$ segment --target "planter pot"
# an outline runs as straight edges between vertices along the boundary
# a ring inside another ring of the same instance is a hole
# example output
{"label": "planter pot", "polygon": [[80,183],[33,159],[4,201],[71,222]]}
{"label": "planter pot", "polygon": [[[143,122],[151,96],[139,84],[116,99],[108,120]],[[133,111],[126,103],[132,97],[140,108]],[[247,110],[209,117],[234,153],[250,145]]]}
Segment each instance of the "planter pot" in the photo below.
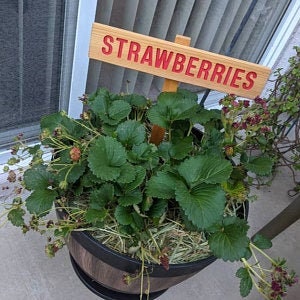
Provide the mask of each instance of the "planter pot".
{"label": "planter pot", "polygon": [[[107,247],[94,238],[88,232],[82,231],[75,231],[70,234],[66,241],[67,246],[70,253],[71,261],[74,269],[76,273],[81,280],[92,292],[106,300],[140,300],[141,279],[137,278],[128,285],[123,282],[124,275],[135,275],[142,269],[142,262],[125,255],[121,254]],[[144,280],[143,284],[144,290],[148,288],[149,281],[150,294],[149,299],[154,299],[161,295],[169,288],[193,276],[216,260],[216,257],[212,256],[194,262],[178,264],[170,264],[168,271],[163,266],[156,264],[144,264],[147,269],[148,275],[144,271]],[[242,217],[248,217],[249,206],[246,202],[245,211],[238,213]],[[57,211],[58,218],[63,218],[65,212]],[[142,299],[148,299],[145,294]]]}
{"label": "planter pot", "polygon": [[[133,280],[130,285],[125,284],[122,277],[126,274],[134,275],[141,270],[141,262],[137,260],[121,254],[105,246],[95,239],[88,232],[73,232],[67,240],[67,245],[70,253],[72,264],[78,276],[91,291],[105,299],[116,300],[131,299],[129,300],[140,299],[140,291],[141,279]],[[146,264],[149,275],[148,279],[145,272],[144,277],[144,290],[150,281],[150,299],[155,299],[169,288],[191,277],[216,260],[217,259],[213,256],[195,262],[171,265],[168,271],[161,266],[153,264]]]}

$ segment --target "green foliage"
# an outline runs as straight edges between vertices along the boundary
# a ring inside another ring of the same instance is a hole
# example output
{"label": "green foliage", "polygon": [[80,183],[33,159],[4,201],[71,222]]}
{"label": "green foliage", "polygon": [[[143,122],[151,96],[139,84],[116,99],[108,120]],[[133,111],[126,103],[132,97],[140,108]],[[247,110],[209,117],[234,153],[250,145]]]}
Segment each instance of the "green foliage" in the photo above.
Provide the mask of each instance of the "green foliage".
{"label": "green foliage", "polygon": [[243,298],[244,297],[248,296],[251,290],[253,285],[251,277],[247,269],[242,267],[237,270],[236,275],[239,279],[240,277],[240,287],[239,285],[240,290],[240,294]]}
{"label": "green foliage", "polygon": [[132,205],[141,203],[143,199],[143,195],[141,191],[137,189],[128,192],[123,195],[121,195],[118,201],[120,205],[127,207]]}
{"label": "green foliage", "polygon": [[25,185],[28,190],[45,189],[47,189],[51,184],[51,182],[53,178],[53,174],[49,173],[45,165],[41,165],[30,169],[27,169],[24,174],[24,181]]}
{"label": "green foliage", "polygon": [[[101,231],[112,236],[117,236],[123,251],[141,255],[144,244],[149,241],[153,243],[146,255],[150,262],[156,262],[168,256],[170,238],[166,237],[165,232],[174,225],[181,227],[185,234],[201,236],[200,244],[205,243],[211,254],[226,261],[242,261],[245,267],[238,270],[237,275],[240,279],[240,291],[243,298],[251,291],[253,271],[245,259],[250,259],[254,249],[268,249],[272,243],[261,236],[255,236],[252,245],[247,235],[249,226],[242,216],[244,204],[248,199],[251,182],[257,177],[270,176],[276,163],[283,157],[277,155],[279,137],[284,131],[283,140],[290,133],[282,128],[299,128],[299,59],[293,58],[290,63],[292,67],[284,76],[278,71],[277,93],[273,92],[268,101],[257,97],[250,106],[250,100],[239,100],[233,95],[227,95],[220,102],[223,106],[222,110],[207,110],[199,105],[197,95],[188,91],[162,92],[154,103],[140,95],[111,94],[106,88],[100,88],[94,93],[81,99],[85,105],[80,119],[69,118],[65,112],[59,112],[43,117],[41,121],[41,145],[26,147],[21,140],[13,149],[13,155],[5,169],[9,171],[10,166],[31,155],[30,167],[24,173],[23,186],[31,192],[24,201],[15,201],[8,207],[7,218],[13,225],[21,227],[24,232],[33,229],[43,234],[49,229],[57,239],[46,247],[47,254],[52,256],[64,245],[59,238],[65,238],[73,230],[88,230],[95,233]],[[59,222],[44,221],[46,216],[54,208],[64,215]],[[154,125],[162,127],[162,141],[151,144]],[[299,153],[300,145],[291,148],[295,169],[299,167],[300,157]],[[176,244],[170,251],[176,251],[181,244],[182,233],[174,232]],[[18,175],[10,171],[9,182],[15,182]],[[288,114],[286,122],[277,122],[282,113]],[[51,159],[42,153],[50,148],[53,154]],[[32,218],[26,223],[25,213]],[[191,249],[192,253],[197,252],[195,245]],[[252,150],[256,150],[256,155],[252,156]],[[24,189],[16,189],[17,194]]]}
{"label": "green foliage", "polygon": [[200,229],[204,229],[208,227],[221,220],[222,214],[224,210],[225,202],[225,194],[222,189],[218,186],[212,184],[200,183],[191,189],[190,189],[184,184],[177,185],[175,193],[176,199],[185,213],[185,214],[192,223]]}
{"label": "green foliage", "polygon": [[127,148],[127,147],[131,147],[134,145],[138,145],[145,141],[145,127],[139,122],[133,120],[129,120],[120,124],[117,128],[116,133],[117,131],[117,136],[120,142]]}
{"label": "green foliage", "polygon": [[24,225],[25,224],[24,220],[25,210],[18,206],[10,210],[7,216],[8,220],[15,226],[19,227]]}
{"label": "green foliage", "polygon": [[122,144],[111,137],[100,136],[91,147],[89,153],[88,159],[89,167],[94,174],[98,177],[103,180],[113,180],[120,176],[121,172],[120,167],[126,163],[126,151]]}
{"label": "green foliage", "polygon": [[47,189],[37,189],[31,193],[26,200],[26,207],[30,214],[38,215],[39,216],[43,216],[49,213],[57,196],[58,196],[56,191],[55,190]]}
{"label": "green foliage", "polygon": [[99,210],[95,209],[88,209],[85,214],[85,220],[89,223],[90,223],[96,226],[103,226],[103,222],[107,214],[107,211],[104,209]]}
{"label": "green foliage", "polygon": [[142,186],[145,179],[146,173],[146,169],[142,166],[138,166],[137,164],[134,168],[134,172],[135,172],[134,176],[134,180],[129,182],[130,183],[122,184],[121,185],[122,189],[127,192],[132,191],[140,186]]}
{"label": "green foliage", "polygon": [[114,215],[118,223],[122,225],[129,225],[133,224],[133,221],[132,210],[130,207],[126,207],[121,205],[118,205],[115,210],[115,214]]}
{"label": "green foliage", "polygon": [[178,168],[180,175],[183,176],[189,186],[192,187],[199,184],[203,182],[208,183],[217,184],[227,180],[232,172],[232,166],[230,162],[225,159],[221,159],[217,157],[205,155],[197,155],[199,156],[192,157],[182,162]]}
{"label": "green foliage", "polygon": [[[80,120],[71,119],[63,112],[52,114],[43,118],[41,122],[42,136],[42,143],[53,148],[54,155],[50,162],[44,162],[38,148],[27,148],[38,157],[34,165],[25,172],[24,181],[26,188],[32,192],[24,204],[31,215],[46,216],[56,201],[70,214],[75,223],[65,228],[67,233],[75,226],[95,226],[101,228],[109,221],[114,220],[121,230],[131,235],[136,245],[141,240],[149,239],[148,230],[170,218],[177,222],[182,221],[187,227],[197,231],[209,231],[210,248],[216,256],[228,260],[238,260],[246,251],[248,242],[244,221],[234,218],[224,218],[224,211],[229,198],[232,204],[246,202],[248,190],[245,186],[246,170],[262,175],[268,174],[272,165],[267,156],[253,158],[243,155],[241,159],[244,168],[237,166],[229,159],[224,147],[226,136],[222,130],[222,116],[219,110],[207,110],[199,106],[197,95],[188,91],[166,92],[160,94],[155,105],[140,95],[115,95],[104,89],[98,89],[95,93],[82,100],[88,105]],[[149,142],[152,124],[162,126],[167,131],[163,140],[158,146]],[[23,210],[14,208],[8,216],[15,225],[23,224]],[[199,123],[204,127],[202,132],[194,128],[194,123]]]}
{"label": "green foliage", "polygon": [[131,107],[129,103],[121,99],[117,99],[112,96],[106,89],[100,89],[89,98],[89,104],[93,112],[96,116],[100,117],[103,122],[109,125],[116,125],[126,118],[129,114],[131,110]]}
{"label": "green foliage", "polygon": [[125,101],[130,104],[131,107],[135,107],[140,109],[144,109],[147,108],[148,102],[146,98],[144,96],[136,94],[130,94],[126,95],[123,95],[122,98]]}
{"label": "green foliage", "polygon": [[244,257],[247,250],[249,244],[249,240],[247,236],[247,232],[249,227],[246,221],[242,219],[235,217],[226,217],[221,224],[211,228],[212,233],[209,238],[209,244],[212,250],[217,257],[223,258],[226,262],[227,260],[232,261],[238,260]]}
{"label": "green foliage", "polygon": [[114,187],[112,184],[108,183],[107,183],[105,184],[104,184],[99,188],[90,192],[89,198],[90,204],[90,208],[100,210],[105,208],[107,204],[108,204],[114,200]]}
{"label": "green foliage", "polygon": [[244,162],[245,168],[250,171],[260,176],[266,176],[271,174],[273,163],[272,159],[269,157],[259,156],[261,157],[250,157],[248,161]]}
{"label": "green foliage", "polygon": [[259,234],[256,234],[252,240],[253,244],[257,247],[261,249],[268,249],[272,247],[272,242],[267,238]]}
{"label": "green foliage", "polygon": [[181,93],[174,93],[166,92],[160,94],[158,98],[158,103],[149,110],[147,115],[150,121],[151,122],[164,128],[169,129],[174,122],[180,120],[184,120],[190,118],[194,116],[198,108],[197,103],[194,98],[187,97],[187,98],[183,97]]}
{"label": "green foliage", "polygon": [[149,181],[147,183],[147,195],[151,197],[163,199],[170,199],[175,198],[175,188],[177,184],[178,178],[173,174],[169,172],[165,172],[161,171],[156,174],[156,175],[151,177]]}

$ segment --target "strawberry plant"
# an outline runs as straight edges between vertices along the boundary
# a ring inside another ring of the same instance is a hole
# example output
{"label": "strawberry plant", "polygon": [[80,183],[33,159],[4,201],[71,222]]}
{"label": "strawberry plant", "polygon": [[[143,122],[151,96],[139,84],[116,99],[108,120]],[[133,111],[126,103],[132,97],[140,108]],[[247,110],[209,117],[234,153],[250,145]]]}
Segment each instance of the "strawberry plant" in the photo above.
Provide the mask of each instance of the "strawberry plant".
{"label": "strawberry plant", "polygon": [[[170,264],[194,261],[212,255],[227,261],[247,260],[251,255],[252,244],[247,234],[249,227],[245,215],[245,208],[249,192],[249,171],[260,176],[271,175],[273,160],[265,153],[251,155],[247,152],[251,139],[240,142],[238,132],[248,130],[247,136],[253,136],[264,127],[264,117],[253,116],[235,121],[237,111],[250,109],[249,100],[239,104],[231,94],[222,100],[223,110],[207,110],[199,106],[197,95],[184,90],[160,93],[155,104],[141,95],[113,94],[102,87],[92,94],[81,98],[85,108],[80,119],[69,118],[65,112],[58,112],[42,118],[40,144],[27,147],[19,137],[9,164],[18,163],[25,157],[31,160],[28,168],[17,171],[11,170],[9,177],[22,183],[16,197],[6,210],[8,221],[25,231],[51,232],[45,251],[51,257],[62,248],[71,231],[85,230],[115,250],[150,263],[162,264],[167,270]],[[153,143],[150,137],[154,125],[164,129],[161,142]],[[53,209],[64,213],[64,217],[53,221],[49,214]],[[237,274],[244,282],[248,282],[247,268]],[[25,190],[31,191],[27,197],[21,197]],[[256,105],[265,106],[255,101]],[[16,180],[18,172],[20,180]]]}

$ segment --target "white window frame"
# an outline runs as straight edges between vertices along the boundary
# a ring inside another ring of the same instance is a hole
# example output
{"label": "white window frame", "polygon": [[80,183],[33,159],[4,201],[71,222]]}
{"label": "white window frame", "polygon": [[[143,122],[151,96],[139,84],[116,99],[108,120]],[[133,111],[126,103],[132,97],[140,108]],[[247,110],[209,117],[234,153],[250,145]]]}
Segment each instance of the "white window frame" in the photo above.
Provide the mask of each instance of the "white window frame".
{"label": "white window frame", "polygon": [[68,112],[69,117],[78,118],[82,111],[82,103],[78,101],[78,97],[80,97],[85,93],[88,70],[89,60],[88,55],[92,24],[95,19],[97,0],[80,0],[79,2],[77,24],[76,36],[74,53],[72,73],[70,93]]}
{"label": "white window frame", "polygon": [[299,21],[300,9],[300,0],[292,0],[277,29],[274,35],[266,49],[259,63],[268,67],[273,68],[282,51],[283,51],[291,35],[295,29]]}

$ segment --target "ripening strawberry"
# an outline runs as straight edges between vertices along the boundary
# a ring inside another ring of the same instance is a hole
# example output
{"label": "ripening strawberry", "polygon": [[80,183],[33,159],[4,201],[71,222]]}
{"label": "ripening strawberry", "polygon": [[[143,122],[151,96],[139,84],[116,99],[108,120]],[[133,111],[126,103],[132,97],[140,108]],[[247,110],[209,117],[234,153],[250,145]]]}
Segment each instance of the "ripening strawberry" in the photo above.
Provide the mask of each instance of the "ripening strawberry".
{"label": "ripening strawberry", "polygon": [[70,151],[70,157],[72,161],[78,161],[80,159],[81,155],[81,150],[77,147],[73,147]]}
{"label": "ripening strawberry", "polygon": [[234,148],[231,146],[225,146],[225,151],[226,155],[230,157],[231,156],[234,154]]}

